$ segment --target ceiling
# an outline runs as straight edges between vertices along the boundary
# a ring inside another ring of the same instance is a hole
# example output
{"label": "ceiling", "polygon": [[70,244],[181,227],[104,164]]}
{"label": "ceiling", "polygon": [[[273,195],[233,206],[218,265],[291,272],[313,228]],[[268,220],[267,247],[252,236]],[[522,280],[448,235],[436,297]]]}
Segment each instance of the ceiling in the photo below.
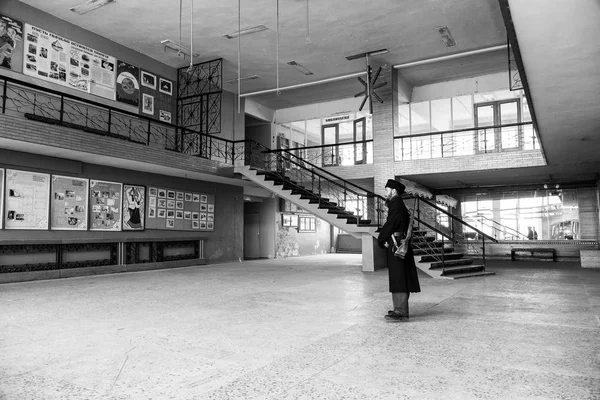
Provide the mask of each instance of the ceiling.
{"label": "ceiling", "polygon": [[[22,0],[22,2],[119,43],[173,67],[184,67],[191,62],[163,48],[161,40],[170,39],[183,45],[191,48],[190,16],[193,15],[193,51],[200,56],[193,59],[194,63],[223,58],[223,89],[237,93],[237,83],[224,83],[238,76],[238,40],[223,37],[238,30],[238,15],[242,29],[263,24],[268,30],[239,38],[241,76],[259,75],[260,79],[242,81],[240,93],[246,95],[259,91],[272,92],[248,97],[272,109],[277,109],[349,97],[363,90],[354,75],[365,71],[365,58],[348,61],[346,56],[387,48],[389,53],[370,57],[373,62],[395,66],[468,52],[505,46],[514,26],[523,69],[548,166],[543,167],[446,174],[415,175],[414,180],[433,188],[509,185],[550,181],[579,182],[596,180],[600,169],[600,101],[600,4],[598,0],[409,0],[264,0],[242,1],[238,12],[238,0],[187,0],[175,1],[121,0],[84,15],[78,15],[68,10],[84,0]],[[415,86],[507,70],[506,49],[398,69],[401,78]],[[447,26],[456,42],[455,46],[445,47],[435,27]],[[295,61],[312,71],[313,75],[305,75],[288,65],[288,61]],[[315,85],[307,84],[352,74],[351,78]],[[300,89],[284,90],[291,85],[305,85]],[[509,25],[505,25],[504,18],[510,13]],[[182,20],[180,25],[180,3],[182,7]],[[284,88],[278,96],[274,90]]]}

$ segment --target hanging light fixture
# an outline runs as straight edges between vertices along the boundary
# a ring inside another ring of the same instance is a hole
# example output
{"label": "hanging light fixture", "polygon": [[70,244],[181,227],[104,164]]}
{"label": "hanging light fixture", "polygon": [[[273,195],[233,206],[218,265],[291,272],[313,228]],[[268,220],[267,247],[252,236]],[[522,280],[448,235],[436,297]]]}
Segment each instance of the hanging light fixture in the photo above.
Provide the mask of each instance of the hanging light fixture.
{"label": "hanging light fixture", "polygon": [[306,37],[305,41],[308,46],[311,43],[309,25],[309,0],[306,0]]}
{"label": "hanging light fixture", "polygon": [[[240,95],[241,91],[241,54],[240,56],[241,50],[241,35],[238,34],[237,39],[238,37],[238,52],[237,56],[238,60],[238,66],[237,71],[238,75],[237,80],[237,90],[238,110],[238,114],[242,113],[241,112],[241,99]],[[238,0],[238,32],[242,31],[241,30],[241,0]]]}
{"label": "hanging light fixture", "polygon": [[190,58],[190,64],[188,68],[187,73],[190,74],[193,72],[193,18],[194,0],[191,0],[190,22],[190,47],[191,51]]}

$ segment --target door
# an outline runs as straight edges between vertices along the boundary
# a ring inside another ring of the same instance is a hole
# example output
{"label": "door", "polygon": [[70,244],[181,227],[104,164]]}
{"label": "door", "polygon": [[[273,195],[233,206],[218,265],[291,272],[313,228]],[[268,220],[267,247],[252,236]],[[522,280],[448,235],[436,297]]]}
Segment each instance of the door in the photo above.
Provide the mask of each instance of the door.
{"label": "door", "polygon": [[495,151],[495,128],[489,128],[495,126],[495,117],[494,104],[477,104],[475,110],[475,122],[476,128],[483,127],[488,127],[483,129],[477,129],[476,147],[476,153],[486,153]]}
{"label": "door", "polygon": [[[326,125],[322,126],[322,134],[323,154],[323,166],[334,166],[338,165],[338,147],[337,147],[339,131],[339,126],[336,124],[332,125]],[[326,145],[333,145],[327,148]]]}
{"label": "door", "polygon": [[258,259],[260,256],[260,222],[259,213],[246,213],[244,219],[245,222],[244,227],[244,259]]}
{"label": "door", "polygon": [[[361,118],[354,121],[354,141],[357,142],[366,140],[366,133],[365,118]],[[362,164],[366,163],[367,153],[367,144],[363,142],[364,143],[355,143],[354,153],[355,157],[354,162],[356,164]]]}

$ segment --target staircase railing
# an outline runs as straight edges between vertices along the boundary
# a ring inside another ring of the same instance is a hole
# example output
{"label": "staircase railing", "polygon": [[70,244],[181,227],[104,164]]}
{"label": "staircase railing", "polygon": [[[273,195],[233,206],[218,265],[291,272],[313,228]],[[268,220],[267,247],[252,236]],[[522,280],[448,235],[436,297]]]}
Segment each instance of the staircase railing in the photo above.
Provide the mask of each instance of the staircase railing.
{"label": "staircase railing", "polygon": [[433,203],[421,198],[417,198],[414,207],[410,207],[413,203],[407,200],[407,204],[411,209],[415,216],[415,223],[416,229],[430,232],[434,235],[436,240],[442,242],[440,247],[435,246],[430,242],[424,241],[424,250],[438,261],[444,263],[445,261],[444,257],[445,251],[438,251],[449,246],[453,248],[456,252],[460,252],[480,260],[485,264],[485,253],[486,243],[498,243],[497,239],[481,231],[470,224]]}
{"label": "staircase railing", "polygon": [[528,240],[527,235],[521,233],[516,230],[491,219],[483,215],[479,215],[471,217],[466,217],[465,220],[468,221],[472,219],[480,224],[480,226],[486,226],[492,230],[492,236],[498,239],[503,240]]}
{"label": "staircase railing", "polygon": [[[387,210],[385,198],[327,171],[299,157],[285,149],[271,150],[252,140],[246,140],[244,144],[244,164],[256,169],[273,173],[287,183],[308,190],[322,198],[326,198],[349,211],[354,212],[357,217],[358,225],[369,225],[381,227],[387,218]],[[494,238],[433,203],[415,196],[414,201],[405,198],[405,202],[415,216],[415,229],[421,229],[426,230],[436,235],[436,239],[442,241],[442,247],[450,245],[465,253],[485,260],[485,244],[498,241]],[[432,244],[428,244],[429,248],[428,253],[433,255],[437,250]],[[439,261],[444,262],[444,251],[437,255]]]}
{"label": "staircase railing", "polygon": [[290,151],[285,149],[271,150],[252,140],[246,140],[244,152],[245,156],[244,164],[256,169],[269,172],[286,181],[287,185],[297,186],[297,188],[307,190],[323,199],[326,199],[351,212],[356,216],[356,224],[361,227],[370,225],[381,226],[385,220],[385,199],[371,192],[297,156]]}

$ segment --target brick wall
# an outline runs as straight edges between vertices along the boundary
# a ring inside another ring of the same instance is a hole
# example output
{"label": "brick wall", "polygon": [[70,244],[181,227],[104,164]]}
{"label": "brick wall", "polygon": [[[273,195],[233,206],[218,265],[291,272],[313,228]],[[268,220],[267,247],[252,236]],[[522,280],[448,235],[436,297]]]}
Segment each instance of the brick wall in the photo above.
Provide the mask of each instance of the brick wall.
{"label": "brick wall", "polygon": [[[193,173],[203,173],[233,178],[233,170],[216,162],[204,159],[166,150],[158,146],[149,146],[64,127],[30,120],[17,116],[0,114],[0,139],[29,143],[24,145],[16,143],[22,151],[32,151],[40,146],[64,149],[72,151],[72,159],[83,161],[89,159],[91,155],[114,158],[126,161],[128,165],[137,166],[145,166],[152,164],[157,167],[172,168]],[[45,151],[40,149],[39,151],[52,154],[51,149]],[[3,147],[10,148],[8,142],[4,142]]]}

